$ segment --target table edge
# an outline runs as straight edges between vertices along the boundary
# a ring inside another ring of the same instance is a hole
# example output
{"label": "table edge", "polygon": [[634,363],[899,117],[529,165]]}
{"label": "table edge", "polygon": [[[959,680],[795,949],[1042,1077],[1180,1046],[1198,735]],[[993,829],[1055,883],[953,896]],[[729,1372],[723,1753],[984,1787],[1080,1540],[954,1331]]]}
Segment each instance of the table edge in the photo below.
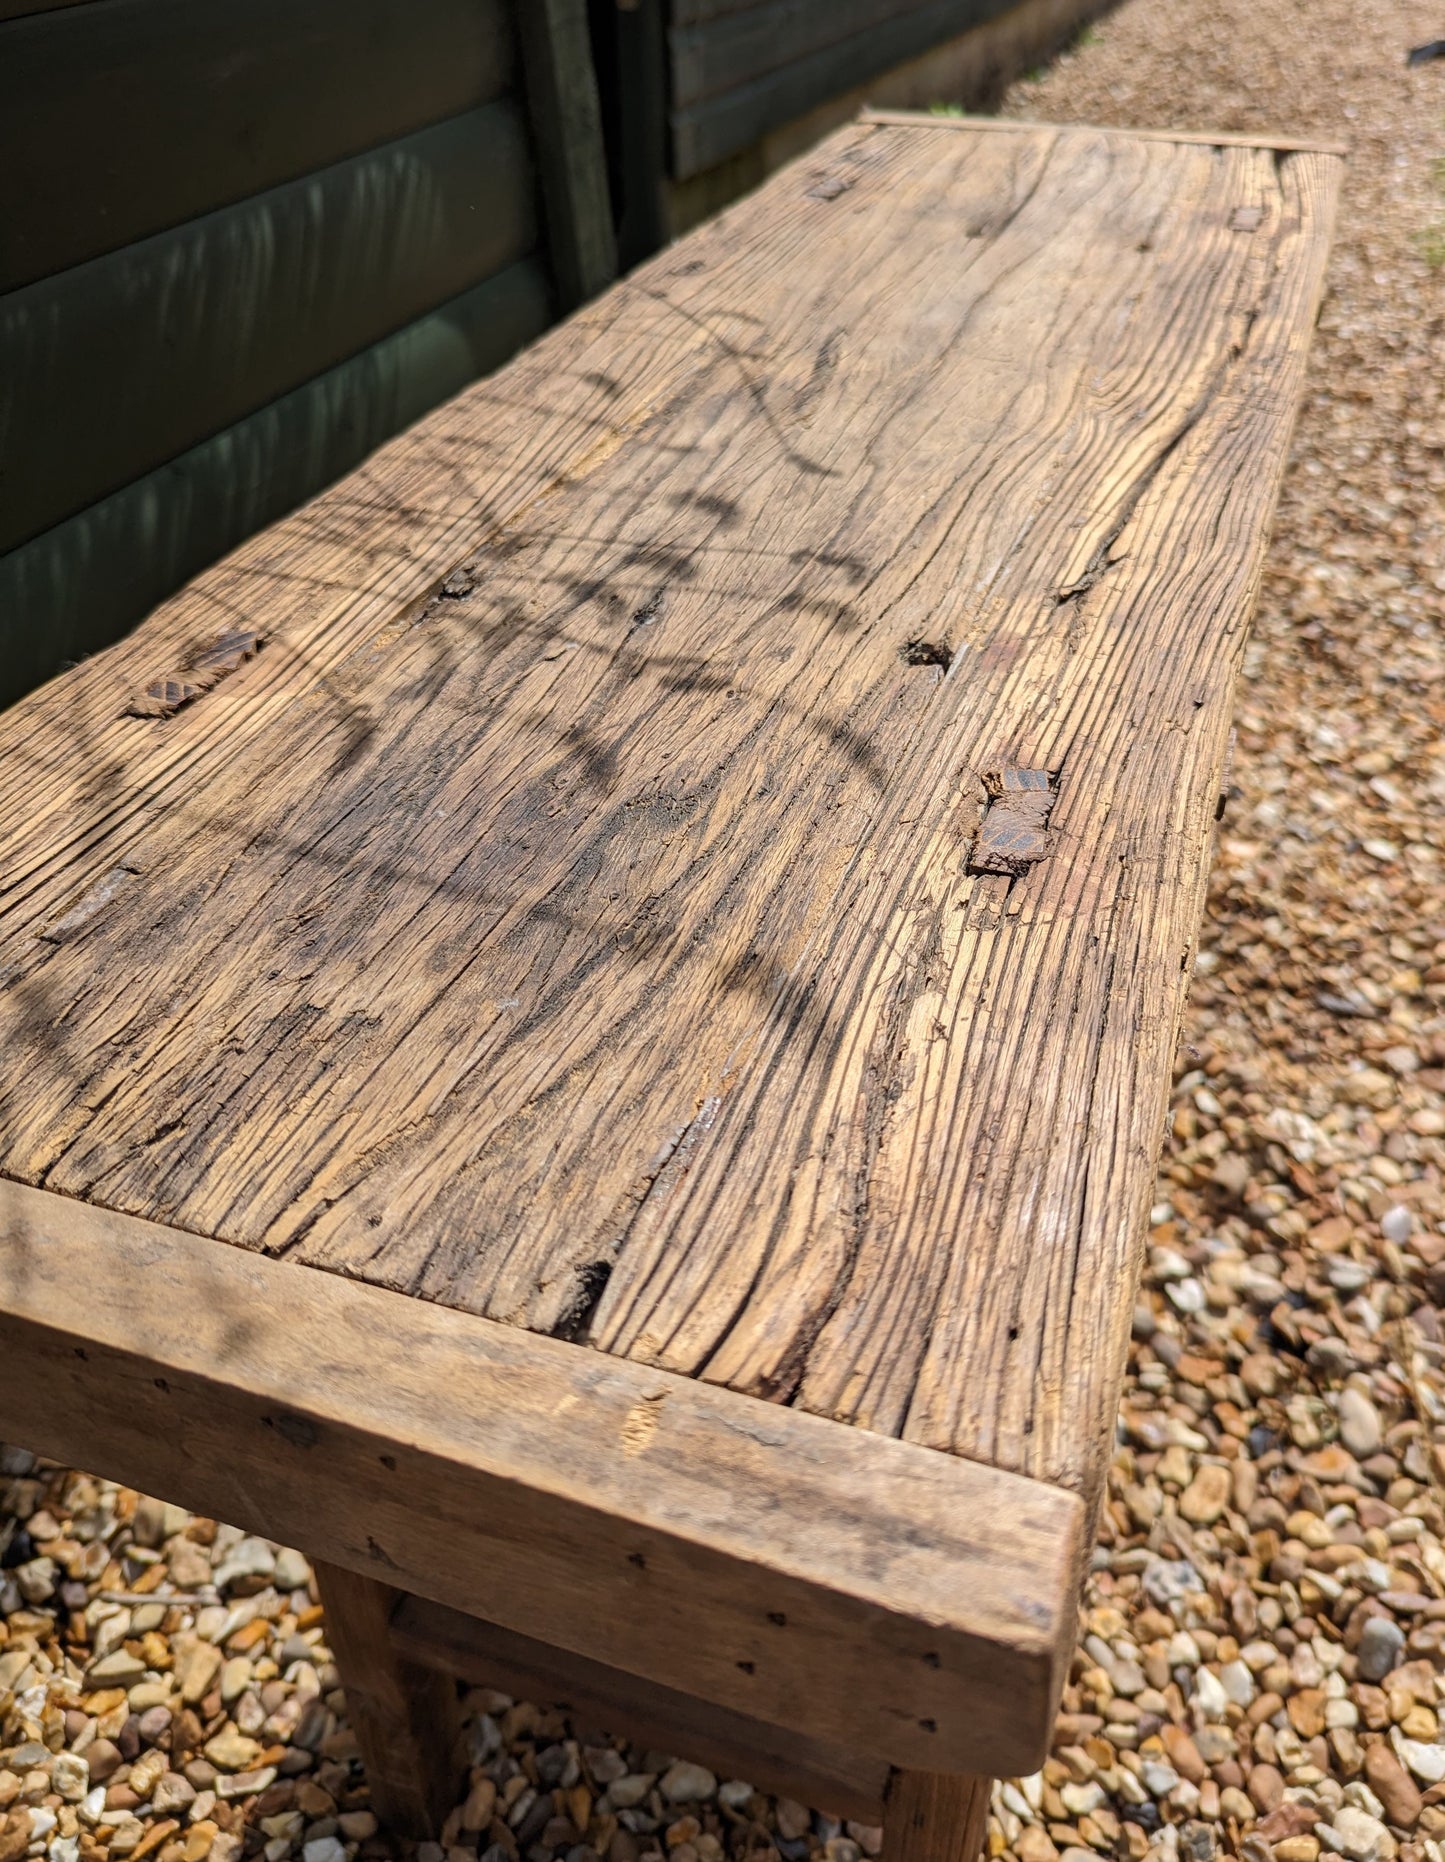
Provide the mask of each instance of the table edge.
{"label": "table edge", "polygon": [[423,1596],[723,1706],[915,1769],[1019,1776],[1042,1763],[1071,1653],[1089,1521],[1083,1500],[1059,1487],[306,1267],[0,1178],[0,1415],[8,1438]]}
{"label": "table edge", "polygon": [[1309,153],[1346,158],[1351,152],[1347,144],[1311,138],[1296,138],[1270,132],[1235,132],[1158,128],[1142,128],[1074,122],[1061,123],[970,114],[946,115],[866,105],[856,120],[865,125],[1017,132],[1040,132],[1088,133],[1136,141],[1157,141],[1201,146],[1253,148],[1281,153]]}

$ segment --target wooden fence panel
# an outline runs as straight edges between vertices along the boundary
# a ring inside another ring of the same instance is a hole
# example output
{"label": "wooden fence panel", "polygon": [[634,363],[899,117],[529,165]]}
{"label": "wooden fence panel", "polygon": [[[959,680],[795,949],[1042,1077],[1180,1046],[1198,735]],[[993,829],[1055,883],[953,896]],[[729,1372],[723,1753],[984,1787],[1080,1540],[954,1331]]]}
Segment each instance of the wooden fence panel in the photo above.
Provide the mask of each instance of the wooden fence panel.
{"label": "wooden fence panel", "polygon": [[796,117],[1007,11],[1014,0],[928,0],[902,8],[896,0],[769,0],[760,5],[706,9],[700,0],[677,0],[669,40],[673,71],[672,146],[674,176],[683,180],[719,163]]}
{"label": "wooden fence panel", "polygon": [[6,292],[492,100],[514,83],[516,54],[505,0],[173,0],[91,0],[0,25],[0,290]]}
{"label": "wooden fence panel", "polygon": [[538,237],[534,173],[527,134],[516,104],[503,100],[0,298],[0,374],[9,386],[0,408],[0,548],[12,548],[514,262],[535,247]]}
{"label": "wooden fence panel", "polygon": [[532,255],[0,559],[0,705],[10,702],[66,664],[109,643],[175,588],[241,541],[362,461],[377,445],[506,359],[553,321],[557,306],[547,266]]}

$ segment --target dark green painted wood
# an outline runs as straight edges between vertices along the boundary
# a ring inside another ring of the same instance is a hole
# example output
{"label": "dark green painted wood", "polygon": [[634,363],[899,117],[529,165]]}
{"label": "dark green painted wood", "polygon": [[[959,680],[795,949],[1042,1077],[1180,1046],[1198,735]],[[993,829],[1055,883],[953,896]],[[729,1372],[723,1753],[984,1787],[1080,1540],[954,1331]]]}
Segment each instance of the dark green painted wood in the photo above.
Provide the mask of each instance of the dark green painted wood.
{"label": "dark green painted wood", "polygon": [[0,299],[0,505],[0,548],[14,547],[513,262],[536,245],[535,183],[525,130],[517,105],[503,100]]}
{"label": "dark green painted wood", "polygon": [[668,192],[668,121],[670,100],[665,9],[670,0],[637,0],[629,8],[610,7],[604,1],[598,36],[607,38],[612,93],[605,97],[606,116],[617,181],[619,258],[623,268],[630,268],[661,247],[672,236]]}
{"label": "dark green painted wood", "polygon": [[507,357],[544,328],[557,314],[547,270],[535,256],[522,261],[0,560],[0,704],[12,701],[68,663],[114,640],[177,587],[253,531],[276,519],[362,460],[374,447]]}
{"label": "dark green painted wood", "polygon": [[616,276],[617,256],[598,95],[591,54],[585,0],[520,0],[517,19],[525,72],[525,91],[541,177],[549,248],[564,308],[570,309],[604,289]]}
{"label": "dark green painted wood", "polygon": [[670,0],[670,18],[675,25],[687,25],[704,22],[742,12],[767,9],[775,0]]}
{"label": "dark green painted wood", "polygon": [[91,0],[0,26],[0,292],[13,289],[497,98],[515,79],[509,7],[497,0]]}
{"label": "dark green painted wood", "polygon": [[[669,37],[674,105],[679,108],[746,86],[892,20],[899,21],[927,6],[930,0],[830,0],[826,6],[815,0],[772,0],[692,25],[673,24]],[[964,14],[969,9],[955,4],[954,13]]]}
{"label": "dark green painted wood", "polygon": [[[699,29],[689,55],[690,82],[704,87],[697,101],[674,104],[671,117],[673,174],[681,180],[704,171],[824,102],[865,84],[884,72],[1008,11],[1014,0],[936,0],[901,11],[891,0],[872,0],[875,22],[839,41],[781,63],[750,81],[719,90],[708,70],[708,36],[724,34],[719,22]],[[780,34],[788,16],[796,13],[792,0],[770,0],[768,5],[750,11],[777,23]],[[800,38],[810,30],[808,20],[798,13],[795,20]],[[738,24],[731,18],[726,27],[730,33]]]}
{"label": "dark green painted wood", "polygon": [[10,21],[22,17],[71,7],[80,4],[82,0],[0,0],[0,22]]}

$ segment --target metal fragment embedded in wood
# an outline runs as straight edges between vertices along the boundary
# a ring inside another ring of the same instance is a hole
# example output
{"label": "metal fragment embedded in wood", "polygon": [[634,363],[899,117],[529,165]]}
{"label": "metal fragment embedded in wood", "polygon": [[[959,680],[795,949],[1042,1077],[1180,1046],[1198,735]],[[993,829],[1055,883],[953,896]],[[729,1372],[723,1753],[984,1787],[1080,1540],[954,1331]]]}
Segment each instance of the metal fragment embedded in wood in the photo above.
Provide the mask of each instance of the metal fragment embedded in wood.
{"label": "metal fragment embedded in wood", "polygon": [[205,692],[255,654],[264,643],[265,635],[251,630],[228,630],[219,635],[213,644],[195,651],[185,673],[173,674],[148,684],[143,694],[128,705],[124,715],[141,718],[164,718],[170,716]]}
{"label": "metal fragment embedded in wood", "polygon": [[1047,770],[1010,766],[984,775],[984,784],[990,799],[968,863],[970,872],[1002,874],[1016,878],[1051,851],[1046,825],[1056,797],[1054,779]]}

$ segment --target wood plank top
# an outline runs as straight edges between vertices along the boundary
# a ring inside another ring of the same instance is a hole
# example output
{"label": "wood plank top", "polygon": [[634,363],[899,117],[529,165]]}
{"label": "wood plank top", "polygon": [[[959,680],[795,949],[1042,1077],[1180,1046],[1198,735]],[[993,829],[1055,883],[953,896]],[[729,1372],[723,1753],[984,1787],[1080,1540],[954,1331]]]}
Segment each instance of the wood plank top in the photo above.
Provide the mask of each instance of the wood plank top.
{"label": "wood plank top", "polygon": [[[0,1174],[76,1198],[1092,1493],[1106,1452],[1239,662],[1318,299],[1340,163],[1331,155],[1060,130],[856,124],[628,280],[187,590],[130,638],[0,717]],[[168,679],[187,703],[159,718],[145,690]]]}

